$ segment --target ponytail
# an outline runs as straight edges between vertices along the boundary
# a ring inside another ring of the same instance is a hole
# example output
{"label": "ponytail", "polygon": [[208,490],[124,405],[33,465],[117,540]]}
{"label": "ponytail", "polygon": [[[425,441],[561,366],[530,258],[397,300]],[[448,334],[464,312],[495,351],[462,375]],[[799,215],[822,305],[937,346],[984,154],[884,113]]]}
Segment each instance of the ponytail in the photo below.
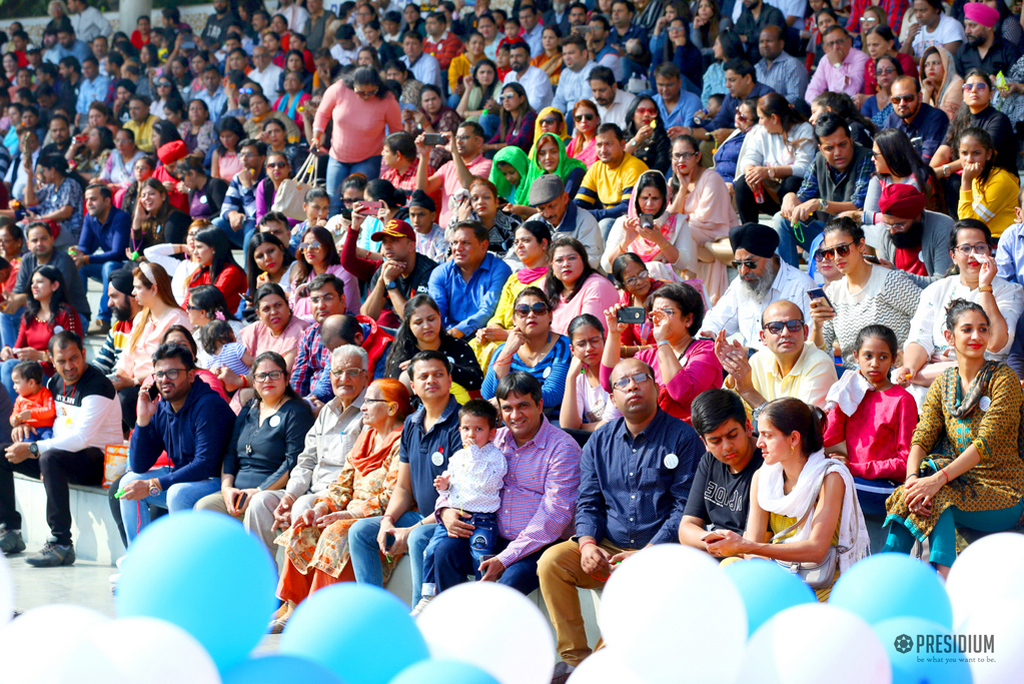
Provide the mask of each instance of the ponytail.
{"label": "ponytail", "polygon": [[766,420],[782,433],[789,435],[795,432],[800,434],[802,451],[806,457],[820,450],[824,447],[823,437],[826,420],[826,415],[822,409],[816,406],[811,406],[798,399],[790,397],[785,397],[769,402],[761,411],[760,418]]}

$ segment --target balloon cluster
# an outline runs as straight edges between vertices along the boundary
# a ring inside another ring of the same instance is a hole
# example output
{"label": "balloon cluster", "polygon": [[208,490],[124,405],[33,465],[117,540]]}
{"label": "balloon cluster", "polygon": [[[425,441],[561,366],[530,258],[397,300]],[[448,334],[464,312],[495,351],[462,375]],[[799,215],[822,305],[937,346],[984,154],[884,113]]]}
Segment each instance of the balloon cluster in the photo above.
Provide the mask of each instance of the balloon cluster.
{"label": "balloon cluster", "polygon": [[[295,610],[273,655],[257,652],[274,605],[275,567],[265,548],[227,516],[191,511],[159,519],[137,539],[123,567],[115,620],[78,606],[54,605],[36,608],[12,623],[13,590],[6,562],[0,556],[0,681],[24,684],[99,682],[119,684],[279,684],[283,681],[352,684],[548,684],[555,666],[555,646],[549,621],[532,601],[506,586],[471,582],[443,592],[414,623],[403,603],[381,588],[342,582],[315,593]],[[945,586],[930,566],[904,555],[882,554],[861,561],[838,579],[828,604],[819,604],[806,584],[772,562],[747,560],[722,568],[703,552],[673,544],[647,548],[621,564],[608,581],[600,604],[600,625],[606,647],[585,660],[570,676],[569,684],[636,684],[761,682],[771,684],[1000,683],[1018,680],[1024,668],[1024,585],[1016,577],[1024,562],[1024,536],[1006,533],[989,536],[969,546],[955,563]],[[934,653],[927,644],[978,644],[977,635],[994,635],[998,651],[984,653]]]}

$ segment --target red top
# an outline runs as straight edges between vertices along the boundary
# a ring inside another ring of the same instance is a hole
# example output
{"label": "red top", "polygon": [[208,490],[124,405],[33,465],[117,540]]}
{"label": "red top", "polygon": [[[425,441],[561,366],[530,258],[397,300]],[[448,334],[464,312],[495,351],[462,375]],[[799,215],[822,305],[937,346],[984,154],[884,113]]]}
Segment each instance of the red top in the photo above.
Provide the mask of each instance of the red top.
{"label": "red top", "polygon": [[904,388],[895,385],[886,391],[869,390],[852,416],[847,416],[836,406],[827,413],[827,423],[824,435],[824,446],[832,446],[845,440],[847,444],[849,470],[854,476],[869,479],[887,479],[902,483],[905,478],[910,445],[918,419],[917,405],[913,397]]}
{"label": "red top", "polygon": [[149,43],[151,39],[151,35],[143,36],[139,30],[134,30],[131,35],[130,42],[137,50],[140,50],[142,46]]}
{"label": "red top", "polygon": [[[621,344],[624,346],[648,346],[657,345],[653,335],[653,326],[649,319],[642,324],[631,324],[620,335]],[[632,301],[632,296],[626,289],[620,292],[620,304],[624,307],[633,306]],[[652,278],[650,291],[647,296],[650,297],[660,286],[664,284],[663,281],[656,280]]]}
{"label": "red top", "polygon": [[26,397],[18,396],[14,404],[12,415],[17,415],[27,410],[30,414],[30,418],[22,423],[36,428],[53,427],[56,415],[53,394],[45,387],[41,387],[39,391]]}
{"label": "red top", "polygon": [[[238,310],[241,299],[249,286],[244,272],[237,266],[229,264],[218,275],[216,282],[211,281],[209,267],[203,267],[193,273],[187,284],[188,289],[202,285],[213,284],[221,291],[225,298],[229,312],[234,312]],[[186,293],[184,305],[187,309],[190,294]]]}
{"label": "red top", "polygon": [[[26,325],[25,317],[22,317],[14,348],[30,348],[41,351],[46,350],[50,339],[55,333],[65,330],[74,332],[81,337],[83,336],[80,319],[76,311],[70,305],[63,305],[52,317],[50,323],[44,323],[33,318],[30,324]],[[47,376],[53,375],[55,371],[53,365],[46,361],[41,362]]]}

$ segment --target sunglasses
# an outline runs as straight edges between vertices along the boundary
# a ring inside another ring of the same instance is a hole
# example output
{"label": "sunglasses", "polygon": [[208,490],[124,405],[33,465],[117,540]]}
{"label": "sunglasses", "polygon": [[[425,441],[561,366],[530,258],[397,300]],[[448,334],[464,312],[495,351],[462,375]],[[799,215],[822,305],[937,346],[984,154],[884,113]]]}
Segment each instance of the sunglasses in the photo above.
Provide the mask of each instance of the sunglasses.
{"label": "sunglasses", "polygon": [[890,74],[895,73],[895,69],[892,67],[884,67],[876,69],[876,75],[886,75]]}
{"label": "sunglasses", "polygon": [[988,84],[981,82],[983,83],[965,83],[962,87],[963,91],[971,91],[973,90],[984,91],[988,88]]}
{"label": "sunglasses", "polygon": [[754,270],[758,267],[758,262],[752,259],[747,259],[743,260],[733,260],[730,264],[738,271],[742,266],[748,270]]}
{"label": "sunglasses", "polygon": [[539,121],[539,125],[553,126],[559,123],[557,119],[551,118],[547,118]]}
{"label": "sunglasses", "polygon": [[641,116],[646,115],[650,115],[655,116],[658,114],[658,110],[655,108],[637,108],[634,113],[641,115]]}
{"label": "sunglasses", "polygon": [[804,321],[800,319],[793,319],[785,321],[775,321],[769,322],[764,325],[764,329],[775,336],[782,334],[783,330],[787,329],[791,332],[799,332],[804,326]]}
{"label": "sunglasses", "polygon": [[312,242],[300,245],[300,248],[306,251],[313,251],[320,250],[322,247],[321,243],[317,241]]}
{"label": "sunglasses", "polygon": [[745,123],[751,121],[751,117],[738,112],[734,115],[736,120]]}
{"label": "sunglasses", "polygon": [[541,302],[537,302],[532,305],[520,305],[516,307],[514,311],[517,316],[525,318],[531,312],[538,316],[542,315],[548,311],[549,307],[545,304]]}
{"label": "sunglasses", "polygon": [[832,261],[837,257],[844,258],[850,255],[853,243],[845,243],[832,248],[825,248],[817,250],[815,257],[817,261]]}
{"label": "sunglasses", "polygon": [[286,168],[289,166],[287,162],[276,162],[274,163],[267,163],[266,166],[269,169]]}
{"label": "sunglasses", "polygon": [[576,122],[581,122],[585,120],[590,121],[594,120],[595,115],[591,113],[580,113],[582,114],[577,114],[573,117]]}
{"label": "sunglasses", "polygon": [[891,99],[892,104],[897,105],[904,103],[911,103],[916,99],[916,95],[912,94],[897,96],[892,96]]}

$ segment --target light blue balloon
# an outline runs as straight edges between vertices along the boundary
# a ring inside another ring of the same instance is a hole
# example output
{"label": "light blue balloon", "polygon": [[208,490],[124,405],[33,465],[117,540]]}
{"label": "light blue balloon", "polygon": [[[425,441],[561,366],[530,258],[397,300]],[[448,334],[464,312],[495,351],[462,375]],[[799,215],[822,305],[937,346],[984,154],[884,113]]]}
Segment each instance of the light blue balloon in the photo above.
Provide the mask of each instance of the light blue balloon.
{"label": "light blue balloon", "polygon": [[797,605],[816,602],[816,596],[806,583],[774,562],[758,559],[749,559],[731,563],[724,568],[726,574],[736,586],[745,604],[749,628],[749,634],[753,635],[759,626],[781,611]]}
{"label": "light blue balloon", "polygon": [[452,660],[426,660],[413,665],[402,671],[390,684],[499,684],[498,680],[485,671],[473,665],[464,662]]}
{"label": "light blue balloon", "polygon": [[185,629],[204,646],[222,673],[243,661],[264,636],[269,619],[275,608],[276,568],[265,546],[256,538],[246,533],[241,523],[224,515],[206,511],[186,511],[163,517],[146,527],[130,548],[122,569],[117,598],[118,617],[148,616],[165,620]]}
{"label": "light blue balloon", "polygon": [[829,603],[855,613],[871,625],[890,618],[912,616],[937,623],[948,629],[952,628],[952,609],[950,600],[936,571],[928,564],[901,553],[881,553],[858,562],[839,578],[830,593]]}
{"label": "light blue balloon", "polygon": [[428,647],[405,606],[396,596],[376,586],[346,582],[336,584],[316,592],[299,606],[289,620],[279,644],[279,653],[309,659],[322,665],[346,681],[355,684],[387,684],[403,669],[430,656]]}
{"label": "light blue balloon", "polygon": [[303,658],[281,655],[271,655],[266,657],[251,658],[223,674],[223,684],[282,684],[288,682],[300,682],[304,684],[346,684],[332,672],[319,664]]}
{"label": "light blue balloon", "polygon": [[951,632],[940,624],[910,616],[890,618],[873,624],[872,628],[887,650],[893,673],[892,684],[972,684],[972,673],[967,658],[976,657],[975,654],[945,653],[928,653],[926,648],[918,648],[917,635],[951,636]]}

